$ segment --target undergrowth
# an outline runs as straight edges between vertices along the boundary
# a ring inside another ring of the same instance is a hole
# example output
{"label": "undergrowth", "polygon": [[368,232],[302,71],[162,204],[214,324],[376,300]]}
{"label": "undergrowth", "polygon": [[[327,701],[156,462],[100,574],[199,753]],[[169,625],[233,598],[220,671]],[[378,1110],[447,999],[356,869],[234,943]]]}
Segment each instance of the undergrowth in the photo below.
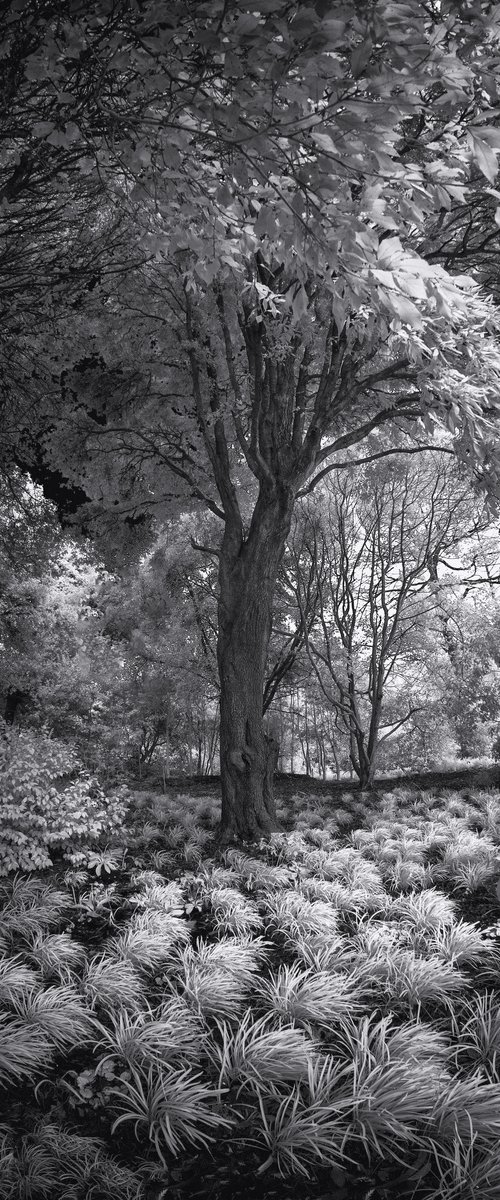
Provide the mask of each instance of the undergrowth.
{"label": "undergrowth", "polygon": [[294,796],[280,813],[287,830],[257,847],[215,853],[217,805],[214,797],[132,795],[131,818],[116,844],[50,870],[11,875],[1,882],[0,987],[0,1200],[147,1200],[151,1196],[232,1198],[305,1196],[335,1200],[476,1200],[500,1196],[500,900],[500,795],[494,792],[436,796],[394,791],[361,817],[357,798],[333,813],[327,796]]}

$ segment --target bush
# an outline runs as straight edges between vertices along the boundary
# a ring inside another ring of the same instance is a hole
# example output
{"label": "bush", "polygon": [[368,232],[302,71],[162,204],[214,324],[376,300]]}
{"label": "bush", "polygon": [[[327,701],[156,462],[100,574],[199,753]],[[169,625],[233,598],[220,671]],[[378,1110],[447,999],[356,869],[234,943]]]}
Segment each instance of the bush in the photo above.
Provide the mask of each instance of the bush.
{"label": "bush", "polygon": [[2,723],[0,736],[0,876],[18,869],[29,871],[53,866],[51,853],[55,851],[67,859],[84,848],[94,846],[102,837],[122,830],[128,799],[126,789],[122,788],[107,797],[93,776],[79,770],[78,760],[70,748],[45,733],[31,730],[13,731]]}

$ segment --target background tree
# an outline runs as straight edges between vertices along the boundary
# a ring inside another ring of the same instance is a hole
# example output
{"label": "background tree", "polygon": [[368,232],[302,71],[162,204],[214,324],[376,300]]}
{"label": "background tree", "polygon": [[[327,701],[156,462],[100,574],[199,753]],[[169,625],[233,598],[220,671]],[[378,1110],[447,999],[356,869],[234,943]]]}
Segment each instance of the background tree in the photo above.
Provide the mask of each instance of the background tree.
{"label": "background tree", "polygon": [[[420,632],[428,623],[429,615],[439,613],[440,597],[432,583],[440,561],[484,523],[483,504],[474,497],[468,480],[438,452],[419,455],[418,461],[394,457],[369,466],[348,470],[333,483],[325,481],[320,505],[299,524],[294,541],[294,569],[297,605],[305,617],[306,591],[312,563],[319,595],[319,615],[306,641],[308,656],[321,691],[349,737],[349,759],[362,787],[371,787],[380,746],[426,705],[426,696],[419,696],[418,663],[421,651]],[[408,662],[416,675],[409,687]]]}

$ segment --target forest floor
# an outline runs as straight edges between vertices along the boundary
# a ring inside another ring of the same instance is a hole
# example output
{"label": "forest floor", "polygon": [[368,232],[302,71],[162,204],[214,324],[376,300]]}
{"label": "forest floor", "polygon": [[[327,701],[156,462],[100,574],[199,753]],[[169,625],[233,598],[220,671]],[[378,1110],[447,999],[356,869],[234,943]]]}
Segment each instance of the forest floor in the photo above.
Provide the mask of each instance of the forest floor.
{"label": "forest floor", "polygon": [[344,786],[341,793],[301,777],[277,780],[278,811],[285,831],[252,850],[216,852],[214,835],[218,806],[211,780],[191,784],[188,792],[170,780],[166,792],[137,787],[123,839],[72,866],[61,862],[52,870],[3,880],[0,942],[0,1200],[246,1200],[261,1198],[319,1200],[499,1200],[500,1184],[500,793],[477,779],[452,790],[390,779],[390,789],[361,794]]}
{"label": "forest floor", "polygon": [[[381,798],[394,788],[426,792],[474,790],[500,787],[500,764],[487,766],[457,766],[447,769],[399,773],[377,777],[371,791]],[[361,794],[356,780],[347,778],[322,780],[317,777],[299,773],[287,774],[276,772],[275,777],[275,791],[278,798],[284,801],[298,792],[312,795],[353,796]],[[145,777],[136,785],[141,788],[169,793],[196,793],[205,792],[216,795],[220,794],[220,777],[216,775],[206,776],[185,776],[171,777],[163,781],[154,770],[146,770]]]}

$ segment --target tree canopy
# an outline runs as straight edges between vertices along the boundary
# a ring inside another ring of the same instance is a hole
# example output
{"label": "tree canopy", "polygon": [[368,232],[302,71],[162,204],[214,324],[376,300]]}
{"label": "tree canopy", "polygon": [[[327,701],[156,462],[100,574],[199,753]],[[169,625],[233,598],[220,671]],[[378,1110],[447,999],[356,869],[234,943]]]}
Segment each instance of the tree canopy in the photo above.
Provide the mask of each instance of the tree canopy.
{"label": "tree canopy", "polygon": [[[217,658],[220,684],[223,821],[226,836],[254,837],[275,823],[271,784],[275,750],[262,725],[262,708],[275,589],[296,502],[339,469],[353,446],[366,461],[400,452],[415,453],[445,436],[493,499],[498,491],[497,433],[500,357],[497,308],[480,284],[485,277],[480,238],[459,274],[460,252],[446,253],[446,237],[479,209],[494,226],[499,132],[496,119],[500,16],[493,6],[375,0],[370,4],[224,3],[186,4],[126,3],[61,6],[4,4],[7,23],[2,195],[7,244],[6,281],[22,316],[6,329],[6,354],[14,365],[3,397],[9,459],[29,468],[64,507],[64,488],[85,529],[106,542],[108,566],[148,547],[167,518],[197,507],[209,512],[221,529],[204,551],[218,559]],[[34,318],[27,302],[29,263],[40,263]]]}

